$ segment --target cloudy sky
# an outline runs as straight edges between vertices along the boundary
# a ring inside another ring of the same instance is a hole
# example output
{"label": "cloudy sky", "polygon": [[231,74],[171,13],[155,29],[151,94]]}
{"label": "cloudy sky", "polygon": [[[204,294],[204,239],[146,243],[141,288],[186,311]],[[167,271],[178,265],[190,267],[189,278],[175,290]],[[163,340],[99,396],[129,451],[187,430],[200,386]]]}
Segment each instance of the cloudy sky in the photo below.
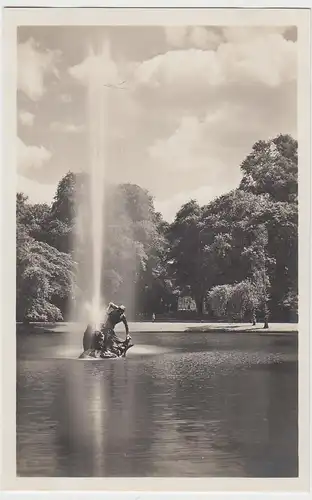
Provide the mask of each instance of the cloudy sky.
{"label": "cloudy sky", "polygon": [[[289,133],[296,137],[296,82],[297,76],[296,29],[291,27],[262,28],[222,27],[21,27],[18,32],[18,136],[17,140],[18,162],[18,189],[24,191],[33,202],[52,201],[59,178],[68,171],[83,171],[88,163],[88,152],[86,84],[90,75],[110,84],[107,114],[109,129],[106,151],[107,166],[112,182],[132,182],[148,189],[154,197],[156,208],[170,221],[179,207],[193,197],[203,204],[237,186],[240,179],[240,164],[256,140],[269,138],[279,133]],[[110,41],[110,57],[95,55],[104,38]],[[113,87],[124,81],[122,90]],[[94,46],[95,54],[87,49]]]}

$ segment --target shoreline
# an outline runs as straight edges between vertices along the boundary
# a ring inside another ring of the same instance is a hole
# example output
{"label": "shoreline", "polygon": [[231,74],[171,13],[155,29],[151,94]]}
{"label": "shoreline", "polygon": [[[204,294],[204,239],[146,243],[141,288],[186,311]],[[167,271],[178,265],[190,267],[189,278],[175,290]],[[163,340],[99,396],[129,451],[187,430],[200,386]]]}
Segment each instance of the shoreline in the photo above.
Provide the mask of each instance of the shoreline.
{"label": "shoreline", "polygon": [[[205,333],[222,334],[227,333],[235,335],[236,334],[261,335],[265,336],[274,335],[285,336],[294,335],[298,335],[298,324],[294,323],[272,323],[268,329],[264,329],[262,324],[260,323],[255,326],[247,323],[221,323],[187,322],[129,322],[129,326],[130,334],[145,333],[145,334],[174,333]],[[69,322],[62,322],[58,323],[30,323],[28,326],[21,323],[16,323],[17,330],[20,328],[25,330],[33,328],[38,332],[42,329],[44,333],[60,332],[68,332],[72,330],[78,331],[82,331],[85,326]],[[116,326],[116,333],[120,333],[124,332],[124,327],[120,324]]]}

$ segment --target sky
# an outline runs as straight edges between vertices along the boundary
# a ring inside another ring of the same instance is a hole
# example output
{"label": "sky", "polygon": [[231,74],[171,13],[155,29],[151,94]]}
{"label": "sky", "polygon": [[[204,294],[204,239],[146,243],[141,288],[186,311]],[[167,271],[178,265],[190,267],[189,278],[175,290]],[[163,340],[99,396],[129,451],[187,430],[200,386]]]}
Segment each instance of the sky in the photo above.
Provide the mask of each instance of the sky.
{"label": "sky", "polygon": [[[111,27],[37,26],[18,28],[17,124],[18,190],[27,194],[32,202],[51,202],[60,178],[69,171],[77,172],[85,170],[89,160],[87,116],[87,86],[90,75],[107,83],[109,100],[106,111],[108,130],[106,145],[106,168],[111,183],[131,182],[149,190],[154,199],[155,207],[169,223],[183,203],[195,199],[202,205],[238,186],[241,177],[240,165],[257,140],[271,138],[280,133],[288,133],[297,138],[297,56],[296,27],[215,27],[209,26],[153,27],[117,26]],[[100,49],[104,40],[109,41],[109,52],[104,58]]]}

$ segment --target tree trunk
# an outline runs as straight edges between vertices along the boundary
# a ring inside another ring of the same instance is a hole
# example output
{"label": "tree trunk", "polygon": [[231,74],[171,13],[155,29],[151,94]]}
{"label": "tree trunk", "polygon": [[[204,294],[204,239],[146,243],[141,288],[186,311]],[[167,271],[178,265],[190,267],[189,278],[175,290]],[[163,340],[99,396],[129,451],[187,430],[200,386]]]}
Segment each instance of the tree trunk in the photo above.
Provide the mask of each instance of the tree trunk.
{"label": "tree trunk", "polygon": [[269,309],[267,303],[265,303],[264,308],[264,327],[262,328],[267,329],[269,328],[268,322],[269,316]]}
{"label": "tree trunk", "polygon": [[196,303],[198,315],[201,316],[203,315],[203,297],[200,297],[196,299]]}
{"label": "tree trunk", "polygon": [[252,325],[255,326],[256,326],[256,313],[254,310],[252,313]]}

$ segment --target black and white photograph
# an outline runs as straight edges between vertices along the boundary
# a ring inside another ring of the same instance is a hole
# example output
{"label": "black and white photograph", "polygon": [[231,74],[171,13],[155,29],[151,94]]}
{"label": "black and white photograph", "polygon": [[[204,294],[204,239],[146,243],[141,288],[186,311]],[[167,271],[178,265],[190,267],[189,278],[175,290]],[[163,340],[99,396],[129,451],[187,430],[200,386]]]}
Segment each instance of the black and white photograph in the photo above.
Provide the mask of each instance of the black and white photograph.
{"label": "black and white photograph", "polygon": [[[300,161],[299,63],[302,47],[296,10],[284,16],[282,10],[265,23],[255,10],[249,18],[219,14],[217,23],[210,12],[184,23],[165,22],[106,22],[99,8],[99,21],[89,24],[82,13],[76,25],[67,13],[63,22],[40,23],[40,18],[16,25],[15,136],[16,177],[14,186],[16,235],[15,260],[15,329],[16,363],[12,377],[16,377],[16,478],[73,478],[107,479],[118,491],[124,478],[193,478],[209,480],[214,478],[297,479],[301,476],[299,453],[299,344],[308,331],[302,330],[299,279],[299,233],[300,183],[308,185],[310,164]],[[302,216],[304,226],[310,216]]]}

